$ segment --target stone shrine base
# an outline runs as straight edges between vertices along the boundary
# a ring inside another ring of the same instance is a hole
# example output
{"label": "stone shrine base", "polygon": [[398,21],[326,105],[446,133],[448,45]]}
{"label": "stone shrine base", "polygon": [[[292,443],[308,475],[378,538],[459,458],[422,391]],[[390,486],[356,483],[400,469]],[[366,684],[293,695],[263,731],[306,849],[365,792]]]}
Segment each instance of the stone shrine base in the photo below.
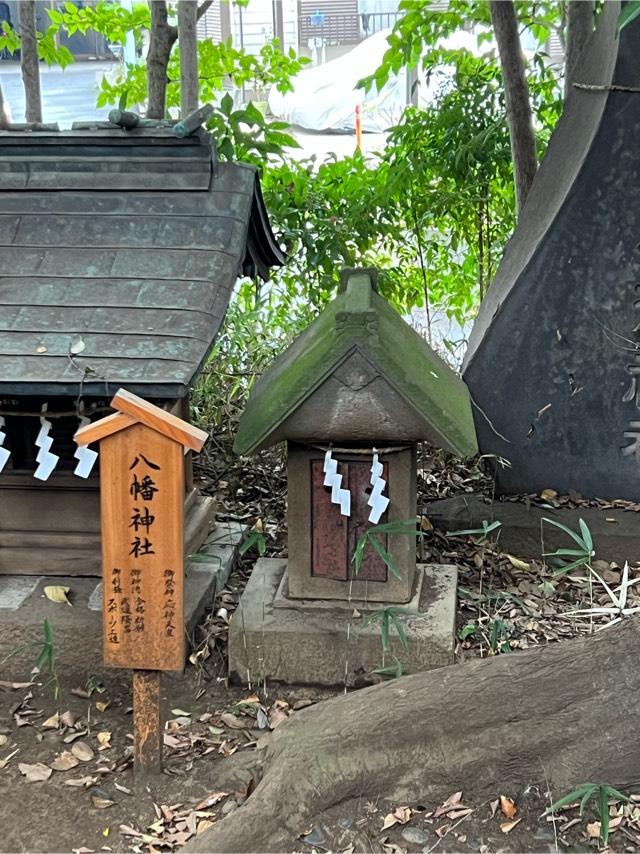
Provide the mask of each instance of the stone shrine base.
{"label": "stone shrine base", "polygon": [[[95,673],[102,665],[102,584],[99,578],[40,575],[0,575],[0,663],[9,655],[20,649],[20,654],[12,655],[10,662],[17,674],[19,667],[32,666],[37,654],[33,647],[43,638],[43,623],[47,618],[53,629],[56,658],[60,668],[86,668],[88,673]],[[207,538],[196,561],[185,560],[184,608],[185,628],[189,642],[207,607],[213,606],[215,597],[225,585],[236,562],[238,547],[246,534],[246,527],[237,523],[220,521]],[[46,585],[62,585],[69,588],[69,598],[74,607],[50,601],[43,593]],[[187,642],[187,656],[192,650]]]}
{"label": "stone shrine base", "polygon": [[376,681],[375,669],[395,664],[394,655],[402,662],[404,673],[411,673],[434,669],[452,664],[454,659],[457,568],[451,565],[426,564],[417,566],[415,595],[408,604],[392,606],[412,614],[401,617],[407,638],[408,650],[402,648],[394,627],[390,627],[390,650],[383,657],[380,622],[376,619],[364,625],[366,615],[383,607],[384,603],[330,600],[304,600],[287,598],[287,560],[263,558],[257,562],[231,622],[229,636],[229,669],[231,679],[256,686],[266,678],[291,684],[360,685]]}

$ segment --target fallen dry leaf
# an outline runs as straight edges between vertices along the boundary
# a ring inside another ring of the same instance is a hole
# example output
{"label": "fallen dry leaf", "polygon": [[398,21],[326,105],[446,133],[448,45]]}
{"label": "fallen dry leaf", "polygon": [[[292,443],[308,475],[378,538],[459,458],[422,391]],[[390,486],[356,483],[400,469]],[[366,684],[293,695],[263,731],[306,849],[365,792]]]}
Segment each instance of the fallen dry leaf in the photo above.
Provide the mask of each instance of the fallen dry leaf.
{"label": "fallen dry leaf", "polygon": [[44,594],[49,600],[55,603],[65,603],[71,607],[71,603],[69,600],[67,595],[70,591],[69,586],[57,585],[48,585],[44,587]]}
{"label": "fallen dry leaf", "polygon": [[97,733],[97,739],[99,747],[99,751],[105,750],[111,748],[111,732],[105,731]]}
{"label": "fallen dry leaf", "polygon": [[208,808],[218,803],[226,797],[227,797],[229,793],[220,791],[212,794],[197,804],[194,808],[195,811],[200,811]]}
{"label": "fallen dry leaf", "polygon": [[11,690],[18,690],[29,687],[35,683],[33,682],[12,682],[0,680],[0,688]]}
{"label": "fallen dry leaf", "polygon": [[90,776],[84,776],[79,778],[73,778],[64,780],[64,784],[68,786],[75,787],[81,787],[88,788],[96,784],[98,778]]}
{"label": "fallen dry leaf", "polygon": [[60,723],[64,726],[69,728],[73,726],[75,722],[75,718],[73,714],[68,710],[60,716]]}
{"label": "fallen dry leaf", "polygon": [[471,814],[474,810],[471,808],[464,808],[447,812],[447,818],[454,820],[463,818]]}
{"label": "fallen dry leaf", "polygon": [[284,709],[280,708],[272,708],[268,715],[268,724],[270,729],[274,729],[285,720],[287,719],[288,715]]}
{"label": "fallen dry leaf", "polygon": [[437,818],[449,812],[454,809],[460,809],[462,806],[462,790],[454,793],[441,805],[434,810],[434,817]]}
{"label": "fallen dry leaf", "polygon": [[51,762],[49,767],[56,771],[66,771],[77,766],[80,760],[70,751],[64,751]]}
{"label": "fallen dry leaf", "polygon": [[413,812],[411,808],[407,806],[396,808],[393,812],[386,815],[383,824],[382,830],[388,829],[396,824],[401,824],[403,825],[409,822],[412,816]]}
{"label": "fallen dry leaf", "polygon": [[540,494],[540,498],[545,501],[551,501],[556,498],[557,498],[558,494],[555,490],[549,488],[542,490]]}
{"label": "fallen dry leaf", "polygon": [[71,752],[81,761],[86,762],[92,760],[95,754],[91,747],[86,742],[78,741],[71,746]]}
{"label": "fallen dry leaf", "polygon": [[1,746],[5,745],[8,741],[8,737],[5,735],[0,733],[0,746]]}
{"label": "fallen dry leaf", "polygon": [[209,828],[213,826],[214,822],[209,820],[203,819],[198,822],[196,829],[196,834],[199,835]]}
{"label": "fallen dry leaf", "polygon": [[28,782],[39,782],[47,780],[51,776],[52,772],[51,768],[41,763],[31,764],[19,763],[18,767],[21,774],[25,776]]}
{"label": "fallen dry leaf", "polygon": [[517,810],[516,804],[512,799],[504,795],[500,795],[500,807],[503,814],[506,818],[511,820],[515,817]]}
{"label": "fallen dry leaf", "polygon": [[504,557],[506,557],[513,567],[519,570],[523,571],[527,571],[531,569],[531,565],[527,562],[510,554],[505,554]]}
{"label": "fallen dry leaf", "polygon": [[79,730],[81,731],[72,732],[66,735],[63,739],[64,743],[71,743],[88,734],[88,730]]}
{"label": "fallen dry leaf", "polygon": [[60,716],[58,712],[57,712],[42,723],[42,728],[49,728],[58,729],[60,721]]}
{"label": "fallen dry leaf", "polygon": [[505,834],[507,834],[523,819],[519,818],[511,821],[500,824],[500,830]]}
{"label": "fallen dry leaf", "polygon": [[221,721],[227,726],[234,729],[246,729],[254,727],[255,723],[252,718],[241,718],[231,713],[223,713],[221,716]]}
{"label": "fallen dry leaf", "polygon": [[587,835],[590,838],[598,838],[600,835],[601,824],[597,821],[593,821],[595,822],[588,823],[586,827]]}
{"label": "fallen dry leaf", "polygon": [[11,758],[17,754],[19,752],[20,748],[16,748],[15,750],[3,759],[0,759],[0,770],[4,769],[9,762]]}
{"label": "fallen dry leaf", "polygon": [[144,834],[127,825],[121,824],[119,828],[120,833],[126,836],[140,837]]}
{"label": "fallen dry leaf", "polygon": [[110,701],[97,701],[95,705],[97,710],[102,713],[106,711],[110,704]]}
{"label": "fallen dry leaf", "polygon": [[116,803],[111,799],[102,797],[98,795],[92,794],[91,797],[91,801],[94,807],[98,809],[106,809],[114,805]]}

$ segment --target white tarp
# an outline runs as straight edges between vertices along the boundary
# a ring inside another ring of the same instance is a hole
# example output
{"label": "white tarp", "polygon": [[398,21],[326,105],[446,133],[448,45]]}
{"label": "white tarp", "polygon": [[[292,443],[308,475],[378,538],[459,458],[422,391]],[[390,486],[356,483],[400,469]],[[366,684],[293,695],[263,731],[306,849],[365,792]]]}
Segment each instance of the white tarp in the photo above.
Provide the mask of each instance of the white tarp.
{"label": "white tarp", "polygon": [[[407,102],[407,77],[404,69],[396,76],[392,76],[380,92],[374,86],[368,93],[356,88],[359,80],[372,74],[377,70],[388,47],[387,38],[392,30],[388,29],[376,33],[339,58],[301,71],[293,80],[295,91],[282,94],[273,88],[269,96],[269,107],[272,114],[292,124],[311,130],[354,130],[356,105],[361,105],[363,131],[379,133],[398,123]],[[461,32],[443,42],[443,46],[450,48],[466,48],[474,52],[478,52],[476,37],[467,32]],[[424,105],[428,103],[434,92],[446,77],[444,73],[436,76],[427,85],[423,78],[418,88],[419,102]]]}

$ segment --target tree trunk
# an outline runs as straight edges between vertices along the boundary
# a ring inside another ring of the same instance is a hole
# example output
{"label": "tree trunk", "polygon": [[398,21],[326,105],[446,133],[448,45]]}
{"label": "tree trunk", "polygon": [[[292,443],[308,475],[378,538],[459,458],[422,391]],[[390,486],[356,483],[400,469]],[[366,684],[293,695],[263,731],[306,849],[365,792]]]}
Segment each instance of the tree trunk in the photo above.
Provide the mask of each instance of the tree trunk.
{"label": "tree trunk", "polygon": [[35,0],[23,0],[18,4],[19,14],[21,45],[21,68],[26,100],[25,118],[27,123],[42,123],[42,110],[39,67],[36,22],[36,11]]}
{"label": "tree trunk", "polygon": [[595,7],[594,0],[569,0],[567,7],[565,68],[565,89],[564,94],[566,100],[571,90],[577,61],[582,53],[584,46],[594,29],[594,17]]}
{"label": "tree trunk", "polygon": [[197,21],[197,0],[182,0],[178,5],[178,33],[180,57],[181,111],[181,117],[184,118],[197,109],[199,98],[198,65],[196,21]]}
{"label": "tree trunk", "polygon": [[513,165],[517,212],[522,209],[537,170],[536,145],[524,59],[518,31],[518,25],[513,0],[490,0],[490,12],[501,64],[510,137]]}
{"label": "tree trunk", "polygon": [[390,798],[396,803],[433,803],[462,788],[473,798],[497,797],[500,792],[548,781],[554,798],[581,782],[597,780],[624,787],[640,781],[640,748],[633,735],[640,726],[640,671],[635,662],[640,636],[640,619],[635,617],[599,634],[525,652],[476,661],[411,676],[335,698],[294,714],[271,735],[268,745],[255,756],[262,778],[246,803],[188,845],[183,851],[236,852],[291,850],[291,844],[314,817],[345,800],[355,798]]}
{"label": "tree trunk", "polygon": [[148,86],[147,118],[164,119],[166,107],[167,69],[172,48],[178,36],[177,28],[168,24],[168,14],[166,0],[150,0],[151,21],[150,40],[147,58]]}

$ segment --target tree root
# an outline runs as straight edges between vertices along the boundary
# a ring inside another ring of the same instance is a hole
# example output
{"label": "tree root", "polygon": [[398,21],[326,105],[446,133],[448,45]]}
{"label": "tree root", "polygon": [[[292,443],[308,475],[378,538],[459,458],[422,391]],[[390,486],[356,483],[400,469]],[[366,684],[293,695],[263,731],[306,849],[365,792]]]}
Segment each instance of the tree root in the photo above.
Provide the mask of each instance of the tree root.
{"label": "tree root", "polygon": [[194,852],[285,851],[304,830],[309,818],[344,800],[361,796],[413,803],[444,797],[456,788],[472,789],[477,796],[492,796],[499,789],[549,781],[555,794],[584,781],[602,781],[626,787],[640,778],[640,750],[633,734],[640,726],[640,669],[637,664],[640,620],[632,618],[604,633],[530,651],[462,664],[410,676],[332,699],[295,714],[277,729],[258,761],[265,770],[262,779],[246,803],[183,849]]}

